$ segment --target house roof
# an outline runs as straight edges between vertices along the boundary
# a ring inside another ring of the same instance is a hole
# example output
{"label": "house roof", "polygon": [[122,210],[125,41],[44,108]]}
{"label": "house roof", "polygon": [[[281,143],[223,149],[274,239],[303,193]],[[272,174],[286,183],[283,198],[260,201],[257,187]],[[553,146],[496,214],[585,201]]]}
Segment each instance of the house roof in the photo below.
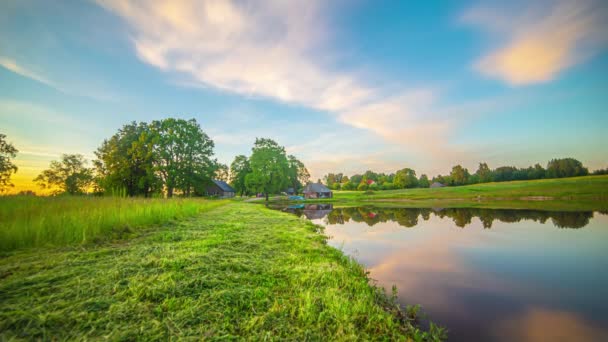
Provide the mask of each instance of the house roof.
{"label": "house roof", "polygon": [[331,190],[324,185],[320,183],[309,183],[305,188],[303,192],[305,193],[309,192],[322,193],[331,192]]}
{"label": "house roof", "polygon": [[430,187],[432,188],[441,187],[445,187],[445,185],[441,183],[437,182],[435,182],[431,184]]}
{"label": "house roof", "polygon": [[222,191],[227,192],[236,192],[232,187],[225,182],[220,180],[212,180]]}

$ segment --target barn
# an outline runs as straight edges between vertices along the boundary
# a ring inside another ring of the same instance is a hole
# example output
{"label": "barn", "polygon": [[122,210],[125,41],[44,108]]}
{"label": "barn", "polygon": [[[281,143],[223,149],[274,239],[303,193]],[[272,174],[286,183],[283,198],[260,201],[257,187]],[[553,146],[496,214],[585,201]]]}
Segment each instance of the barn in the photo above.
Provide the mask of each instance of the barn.
{"label": "barn", "polygon": [[333,194],[331,190],[324,185],[320,183],[310,183],[304,188],[303,192],[305,199],[326,198],[332,198]]}
{"label": "barn", "polygon": [[236,193],[235,189],[234,189],[229,185],[225,182],[220,180],[212,180],[212,182],[206,189],[206,194],[209,196],[216,196],[220,198],[227,198],[234,197]]}

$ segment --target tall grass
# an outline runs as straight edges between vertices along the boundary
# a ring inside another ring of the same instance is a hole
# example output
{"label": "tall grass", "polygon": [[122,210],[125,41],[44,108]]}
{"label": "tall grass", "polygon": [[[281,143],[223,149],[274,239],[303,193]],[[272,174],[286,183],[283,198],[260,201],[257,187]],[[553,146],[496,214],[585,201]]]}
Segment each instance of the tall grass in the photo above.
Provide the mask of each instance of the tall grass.
{"label": "tall grass", "polygon": [[130,234],[135,228],[162,223],[172,220],[195,215],[202,211],[221,205],[223,201],[211,201],[200,199],[155,199],[108,197],[72,197],[68,196],[50,197],[18,196],[2,196],[0,200],[0,251],[8,251],[21,248],[47,246],[56,246],[94,242],[118,236],[120,237]]}

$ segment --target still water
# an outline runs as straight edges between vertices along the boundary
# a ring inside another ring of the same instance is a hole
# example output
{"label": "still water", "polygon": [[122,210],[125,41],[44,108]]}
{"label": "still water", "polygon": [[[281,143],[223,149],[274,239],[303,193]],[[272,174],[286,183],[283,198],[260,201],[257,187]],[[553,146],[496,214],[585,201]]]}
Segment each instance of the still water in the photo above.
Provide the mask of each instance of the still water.
{"label": "still water", "polygon": [[313,205],[306,204],[281,209],[309,219],[325,227],[325,232],[330,238],[328,243],[354,257],[370,271],[370,277],[389,291],[395,284],[399,292],[399,301],[404,304],[420,304],[431,320],[449,329],[449,341],[608,341],[608,215],[596,212],[555,212],[532,210],[453,209],[444,208],[424,209],[384,208],[373,207],[335,208],[330,204]]}

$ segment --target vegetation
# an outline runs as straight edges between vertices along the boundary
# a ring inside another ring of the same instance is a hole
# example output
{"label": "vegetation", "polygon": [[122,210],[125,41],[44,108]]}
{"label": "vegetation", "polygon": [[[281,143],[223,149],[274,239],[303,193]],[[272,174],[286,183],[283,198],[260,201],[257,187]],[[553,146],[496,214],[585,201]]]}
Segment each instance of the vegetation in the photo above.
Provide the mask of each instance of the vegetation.
{"label": "vegetation", "polygon": [[84,156],[77,154],[63,154],[60,161],[52,161],[49,168],[41,172],[34,180],[43,188],[52,189],[54,194],[61,193],[66,193],[72,195],[82,194],[87,192],[93,181],[93,176],[92,169],[88,168]]}
{"label": "vegetation", "polygon": [[71,196],[39,197],[32,196],[0,196],[0,251],[8,251],[20,248],[82,244],[131,235],[139,228],[196,215],[202,211],[218,206],[221,201],[207,201],[200,199],[174,199],[176,200],[134,198]]}
{"label": "vegetation", "polygon": [[270,139],[258,138],[255,143],[252,149],[252,154],[245,167],[245,161],[241,161],[242,156],[237,156],[240,161],[235,160],[234,164],[238,167],[235,171],[237,185],[241,187],[240,180],[244,173],[245,187],[249,193],[264,193],[268,202],[269,194],[278,193],[284,190],[288,186],[294,186],[294,191],[298,192],[302,187],[303,183],[308,181],[309,174],[303,163],[293,156],[287,156],[284,147]]}
{"label": "vegetation", "polygon": [[[393,174],[376,173],[368,170],[362,175],[356,174],[349,178],[341,173],[329,173],[324,178],[325,184],[333,190],[357,190],[361,191],[372,190],[382,190],[405,189],[418,187],[423,188],[429,187],[432,182],[438,182],[448,186],[458,186],[494,182],[503,182],[507,181],[575,177],[588,175],[590,171],[579,161],[572,158],[564,158],[562,159],[552,159],[547,165],[546,169],[539,164],[525,168],[520,169],[510,166],[504,166],[491,170],[486,163],[480,163],[477,171],[473,175],[467,169],[459,165],[454,166],[449,175],[436,175],[430,182],[427,175],[422,175],[417,179],[415,170],[408,168],[402,169]],[[604,174],[603,170],[597,170],[593,174]]]}
{"label": "vegetation", "polygon": [[197,193],[202,194],[219,167],[218,163],[212,159],[214,143],[203,131],[195,119],[188,120],[170,118],[151,122],[150,124],[133,122],[124,126],[113,136],[109,139],[104,141],[102,145],[96,152],[97,159],[95,163],[100,190],[107,192],[125,188],[129,196],[142,195],[146,196],[166,190],[167,197],[172,197],[176,190],[187,196]]}
{"label": "vegetation", "polygon": [[15,158],[18,151],[12,144],[6,141],[6,136],[0,133],[0,194],[8,187],[12,187],[13,185],[10,181],[11,175],[17,172],[18,168],[12,161],[13,158]]}
{"label": "vegetation", "polygon": [[[445,331],[431,324],[429,331],[423,331],[414,325],[416,307],[403,312],[379,289],[369,285],[365,272],[357,263],[337,250],[326,245],[324,236],[318,233],[319,227],[290,215],[257,206],[232,202],[207,211],[199,217],[135,232],[133,238],[127,241],[71,247],[11,252],[0,260],[0,294],[0,340],[25,339],[61,340],[106,339],[110,340],[223,339],[247,338],[254,340],[280,339],[299,340],[438,340],[445,337]],[[19,215],[24,221],[27,216]]]}
{"label": "vegetation", "polygon": [[248,193],[246,185],[246,177],[251,171],[251,170],[248,158],[244,155],[237,155],[230,166],[230,182],[234,189],[242,196],[247,193]]}
{"label": "vegetation", "polygon": [[421,207],[475,207],[498,208],[522,208],[556,210],[608,210],[608,176],[601,175],[556,179],[551,179],[478,184],[465,186],[424,189],[415,189],[359,192],[355,191],[335,191],[333,199],[326,199],[322,201],[360,203],[372,201],[377,202],[398,202],[398,206]]}

